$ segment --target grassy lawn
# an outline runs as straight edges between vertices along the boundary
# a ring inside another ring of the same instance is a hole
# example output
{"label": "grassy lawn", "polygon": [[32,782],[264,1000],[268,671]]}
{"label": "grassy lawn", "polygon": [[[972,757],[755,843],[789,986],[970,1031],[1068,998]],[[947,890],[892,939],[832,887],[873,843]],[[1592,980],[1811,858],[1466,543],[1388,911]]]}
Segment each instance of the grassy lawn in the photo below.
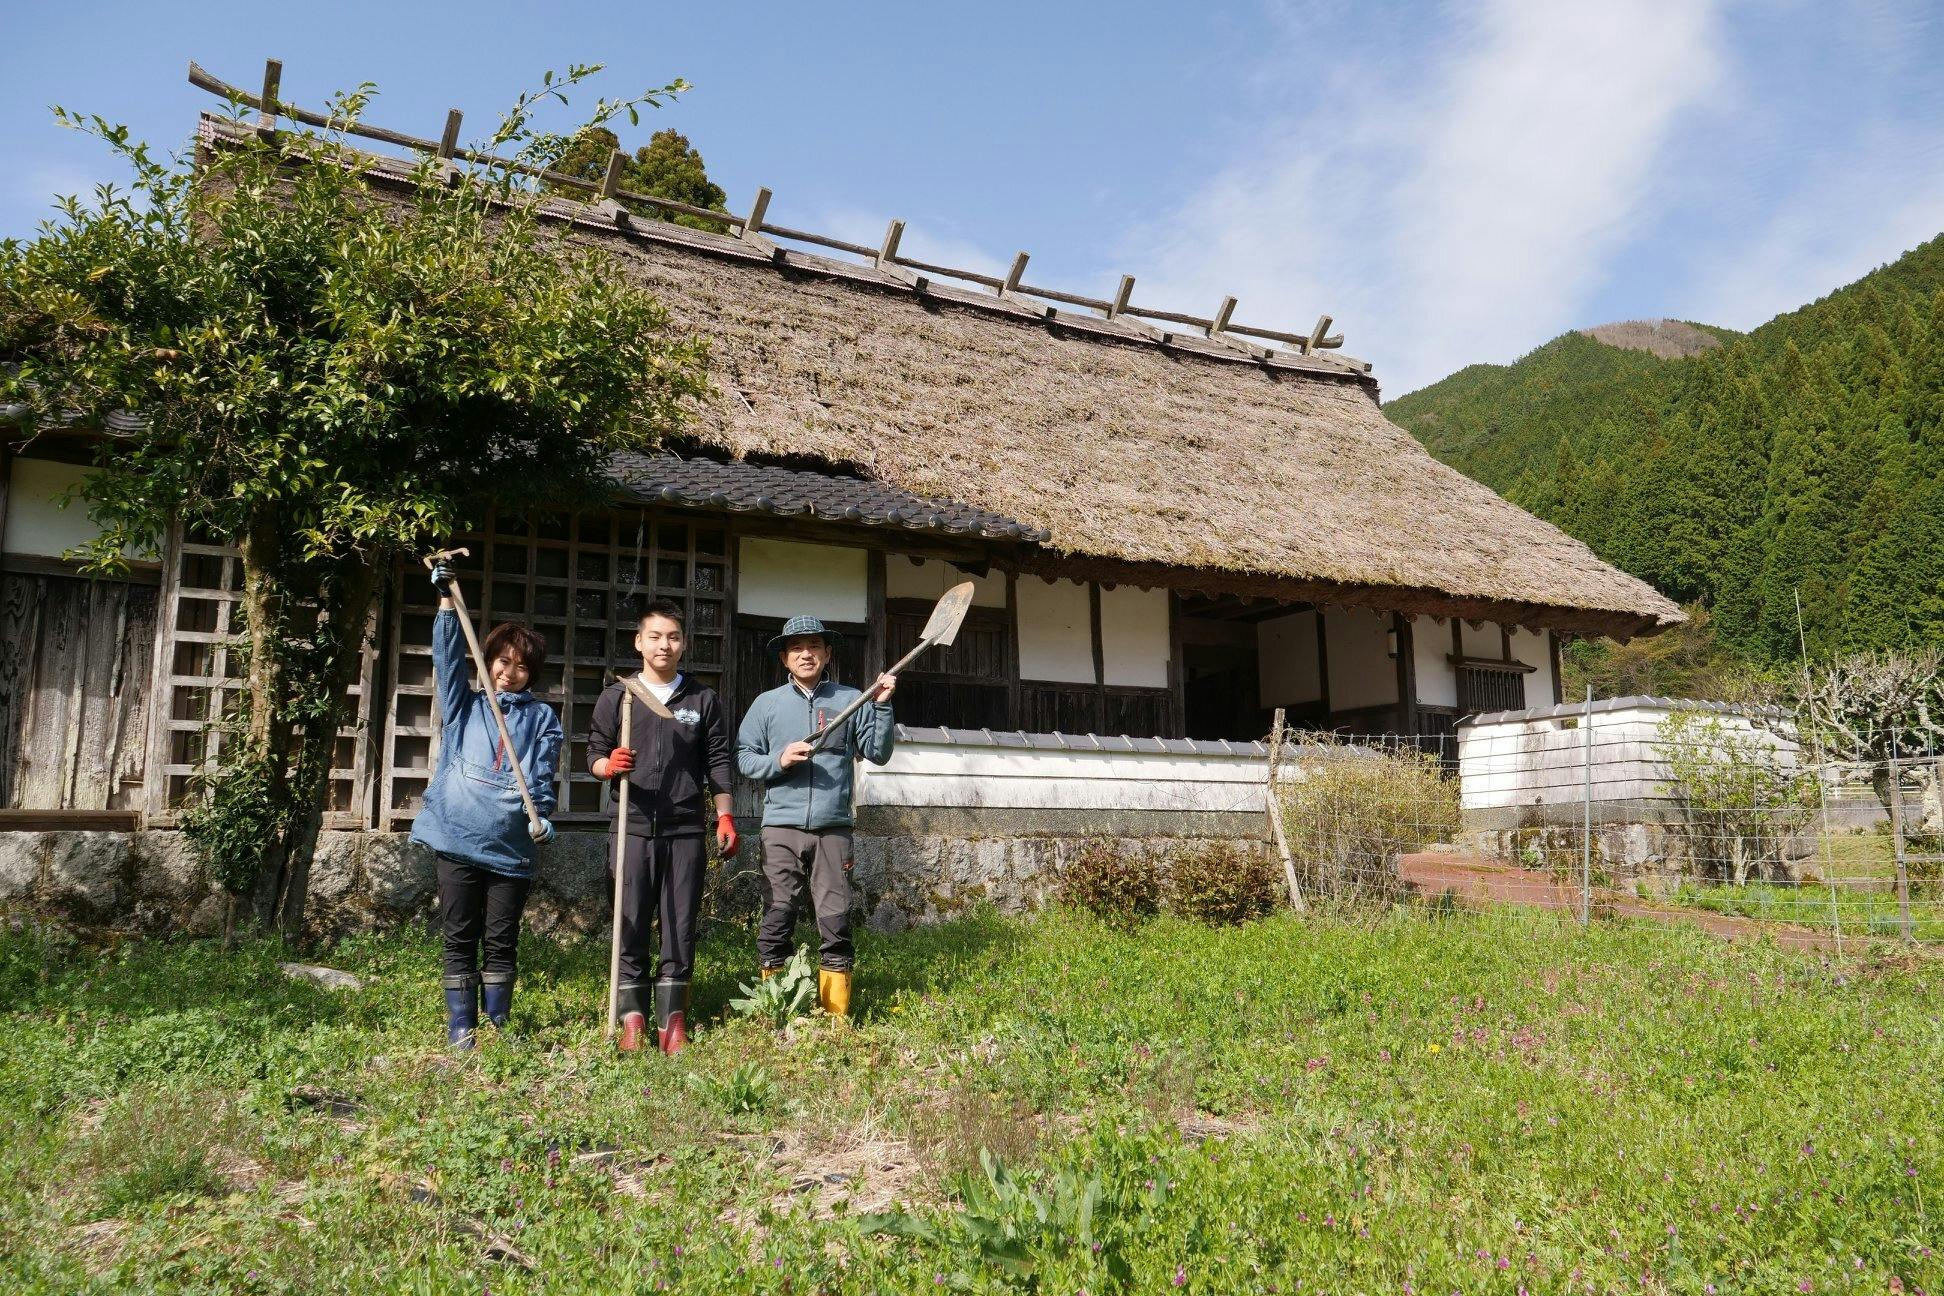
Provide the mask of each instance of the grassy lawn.
{"label": "grassy lawn", "polygon": [[269,946],[228,955],[196,942],[84,950],[21,933],[0,937],[0,1291],[455,1292],[1036,1290],[1050,1292],[1879,1292],[1944,1290],[1944,979],[1936,962],[1869,954],[1835,963],[1659,926],[1597,925],[1588,935],[1544,917],[1400,914],[1369,920],[1277,918],[1219,931],[1165,918],[1124,935],[1061,913],[1020,921],[990,915],[862,945],[856,1028],[803,1020],[784,1037],[724,1013],[750,948],[742,932],[712,933],[698,972],[699,1042],[679,1059],[613,1057],[594,1030],[606,988],[603,947],[530,942],[513,1035],[462,1059],[443,1053],[433,946],[417,933],[348,943],[318,959],[366,979],[363,990],[332,992],[280,976]]}
{"label": "grassy lawn", "polygon": [[[1839,928],[1845,937],[1884,939],[1902,936],[1902,912],[1893,890],[1837,885],[1832,906],[1831,889],[1822,883],[1799,884],[1752,882],[1740,887],[1719,884],[1682,888],[1674,897],[1676,903],[1720,913],[1830,931]],[[1915,889],[1910,904],[1912,938],[1926,942],[1944,942],[1944,909],[1932,888]]]}

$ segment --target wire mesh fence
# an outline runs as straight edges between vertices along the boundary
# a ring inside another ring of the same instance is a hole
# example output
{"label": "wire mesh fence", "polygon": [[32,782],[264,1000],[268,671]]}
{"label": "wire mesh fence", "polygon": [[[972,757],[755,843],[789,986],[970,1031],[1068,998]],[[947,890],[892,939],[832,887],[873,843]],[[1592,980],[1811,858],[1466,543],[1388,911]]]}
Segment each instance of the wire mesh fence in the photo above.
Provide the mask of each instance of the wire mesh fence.
{"label": "wire mesh fence", "polygon": [[1288,734],[1272,744],[1272,802],[1279,807],[1286,863],[1307,902],[1417,900],[1444,905],[1500,904],[1585,922],[1608,916],[1691,923],[1733,937],[1770,933],[1782,942],[1841,949],[1845,942],[1887,941],[1944,944],[1944,752],[1891,750],[1877,760],[1816,759],[1775,716],[1637,711],[1563,718],[1518,732],[1462,731],[1456,742],[1430,751],[1413,736]]}

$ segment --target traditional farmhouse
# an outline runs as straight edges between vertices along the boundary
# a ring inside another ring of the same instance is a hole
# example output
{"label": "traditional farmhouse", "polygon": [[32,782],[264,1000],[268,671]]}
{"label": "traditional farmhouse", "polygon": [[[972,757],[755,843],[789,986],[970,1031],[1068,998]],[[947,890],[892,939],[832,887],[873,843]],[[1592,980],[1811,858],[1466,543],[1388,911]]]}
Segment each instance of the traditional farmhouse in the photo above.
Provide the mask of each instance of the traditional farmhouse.
{"label": "traditional farmhouse", "polygon": [[[900,224],[875,248],[771,226],[766,195],[715,233],[631,216],[604,192],[544,204],[565,235],[654,289],[678,328],[708,339],[713,390],[682,444],[614,461],[612,497],[566,502],[550,517],[484,516],[466,575],[486,619],[525,618],[546,633],[554,655],[540,684],[575,739],[561,799],[564,822],[595,822],[602,794],[582,755],[587,712],[610,671],[630,665],[634,610],[649,597],[675,597],[689,609],[689,666],[739,708],[777,678],[763,645],[788,615],[809,611],[842,628],[839,674],[867,678],[911,644],[935,596],[969,576],[978,596],[958,643],[921,661],[899,693],[899,718],[946,741],[1023,731],[1062,749],[1092,737],[1247,741],[1265,733],[1274,707],[1300,726],[1364,734],[1449,736],[1460,716],[1558,702],[1562,636],[1648,634],[1680,620],[1677,607],[1566,535],[1436,461],[1382,414],[1370,366],[1337,354],[1325,322],[1306,335],[1237,325],[1232,298],[1205,320],[1133,303],[1131,279],[1101,301],[1029,285],[1023,253],[1003,279],[927,265],[899,255]],[[42,436],[4,460],[4,584],[0,586],[0,806],[50,822],[167,826],[206,748],[206,723],[233,684],[226,641],[239,578],[233,554],[180,533],[124,583],[82,580],[64,555],[86,536],[84,515],[55,505],[86,469],[81,439]],[[408,825],[433,760],[429,588],[403,572],[380,613],[334,779],[333,827],[398,832]],[[401,184],[408,164],[373,154],[371,174]],[[205,145],[237,126],[205,118]]]}

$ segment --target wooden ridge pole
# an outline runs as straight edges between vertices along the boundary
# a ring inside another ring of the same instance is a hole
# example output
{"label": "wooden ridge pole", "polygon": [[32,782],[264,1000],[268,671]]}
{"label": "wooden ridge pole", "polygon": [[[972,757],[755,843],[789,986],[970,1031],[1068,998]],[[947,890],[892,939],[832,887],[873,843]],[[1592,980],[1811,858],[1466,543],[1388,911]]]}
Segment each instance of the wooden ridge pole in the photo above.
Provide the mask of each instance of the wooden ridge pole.
{"label": "wooden ridge pole", "polygon": [[[1096,311],[1118,326],[1163,345],[1175,344],[1186,336],[1146,322],[1176,323],[1260,361],[1286,361],[1291,356],[1327,359],[1328,372],[1370,373],[1370,363],[1345,354],[1317,357],[1317,352],[1342,346],[1343,336],[1327,334],[1332,320],[1325,314],[1307,335],[1233,323],[1234,298],[1228,298],[1216,316],[1206,318],[1131,303],[1132,277],[1125,275],[1112,302],[1023,282],[1027,254],[1021,251],[1004,277],[901,257],[894,236],[874,248],[820,234],[771,224],[765,220],[772,191],[761,187],[746,217],[718,211],[581,177],[459,146],[460,110],[450,110],[441,139],[431,140],[357,121],[348,123],[280,100],[281,61],[267,60],[262,92],[254,94],[221,80],[191,60],[188,78],[193,86],[257,111],[256,130],[270,136],[278,117],[419,152],[448,162],[447,177],[457,176],[456,160],[537,179],[557,188],[585,195],[593,205],[614,204],[605,214],[620,224],[621,202],[648,207],[663,214],[701,219],[775,260],[783,251],[767,234],[863,257],[881,272],[922,293],[930,288],[927,273],[992,289],[1002,299],[1051,321],[1058,310],[1035,299]],[[1277,351],[1243,342],[1242,337],[1281,343],[1286,350]],[[900,237],[905,222],[895,221]]]}

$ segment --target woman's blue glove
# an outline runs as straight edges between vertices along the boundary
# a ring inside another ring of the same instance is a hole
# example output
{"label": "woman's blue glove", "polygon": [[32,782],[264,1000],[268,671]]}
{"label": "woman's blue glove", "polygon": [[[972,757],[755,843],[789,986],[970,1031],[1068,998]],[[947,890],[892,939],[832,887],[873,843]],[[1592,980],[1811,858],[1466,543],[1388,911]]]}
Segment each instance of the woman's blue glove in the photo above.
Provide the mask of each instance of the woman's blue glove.
{"label": "woman's blue glove", "polygon": [[540,833],[533,838],[538,843],[542,844],[552,841],[557,835],[557,830],[551,821],[542,819],[540,823]]}
{"label": "woman's blue glove", "polygon": [[429,575],[430,581],[442,594],[446,591],[446,587],[455,579],[455,574],[451,567],[444,561],[438,561],[432,568]]}

